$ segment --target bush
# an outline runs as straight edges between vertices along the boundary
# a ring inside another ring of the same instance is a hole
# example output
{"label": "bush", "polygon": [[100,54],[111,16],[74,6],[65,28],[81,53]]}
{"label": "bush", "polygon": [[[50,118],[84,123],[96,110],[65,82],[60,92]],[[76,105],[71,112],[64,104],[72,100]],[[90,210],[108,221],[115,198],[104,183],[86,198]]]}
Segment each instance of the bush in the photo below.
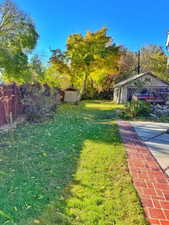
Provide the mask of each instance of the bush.
{"label": "bush", "polygon": [[169,106],[167,105],[162,105],[158,104],[153,107],[153,112],[156,116],[161,117],[169,117]]}
{"label": "bush", "polygon": [[126,109],[122,111],[122,115],[120,115],[124,118],[134,118],[140,116],[146,116],[150,114],[151,110],[151,104],[147,102],[139,100],[135,101],[135,100],[132,101],[127,103],[125,108]]}
{"label": "bush", "polygon": [[158,121],[161,122],[167,122],[168,124],[169,120],[169,116],[160,116],[162,117],[158,118]]}
{"label": "bush", "polygon": [[95,99],[104,100],[112,100],[113,98],[113,91],[115,90],[111,89],[107,89],[109,90],[105,90],[101,92],[96,94],[95,97]]}
{"label": "bush", "polygon": [[53,117],[57,107],[58,102],[59,104],[59,100],[57,97],[57,91],[56,89],[54,90],[49,87],[50,86],[37,84],[31,85],[27,84],[22,86],[21,87],[20,89],[21,93],[21,100],[24,105],[24,113],[26,116],[27,121],[32,122],[39,122],[45,120],[45,119]]}
{"label": "bush", "polygon": [[85,100],[90,100],[88,99],[94,100],[92,99],[97,100],[112,100],[113,98],[113,89],[110,89],[99,92],[97,90],[93,90],[92,88],[91,92],[89,89],[86,94],[82,96],[82,99]]}

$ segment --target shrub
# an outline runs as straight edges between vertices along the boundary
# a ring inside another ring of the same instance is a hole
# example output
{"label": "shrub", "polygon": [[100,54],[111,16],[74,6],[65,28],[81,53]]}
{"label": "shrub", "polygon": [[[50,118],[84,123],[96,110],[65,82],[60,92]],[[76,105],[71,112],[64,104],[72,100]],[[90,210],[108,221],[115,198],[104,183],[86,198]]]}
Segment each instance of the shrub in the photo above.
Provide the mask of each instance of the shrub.
{"label": "shrub", "polygon": [[166,123],[167,122],[168,124],[169,120],[169,116],[161,116],[156,119],[158,122],[165,122]]}
{"label": "shrub", "polygon": [[146,116],[150,114],[151,110],[151,104],[147,102],[139,100],[135,101],[135,100],[132,101],[127,103],[125,108],[126,109],[122,111],[122,115],[120,115],[124,118],[134,118],[138,116]]}
{"label": "shrub", "polygon": [[21,100],[24,105],[24,113],[26,116],[27,121],[34,122],[39,122],[45,120],[45,119],[53,117],[57,107],[58,102],[59,104],[59,100],[57,97],[57,93],[58,93],[56,89],[55,90],[50,88],[49,86],[45,85],[36,84],[32,85],[27,84],[22,86],[21,86],[20,90],[21,90]]}
{"label": "shrub", "polygon": [[113,98],[113,89],[110,89],[106,90],[99,92],[97,90],[93,90],[89,91],[84,95],[82,97],[83,100],[93,99],[98,100],[112,100]]}
{"label": "shrub", "polygon": [[169,106],[167,105],[162,105],[158,104],[153,107],[153,112],[156,116],[161,117],[169,117]]}

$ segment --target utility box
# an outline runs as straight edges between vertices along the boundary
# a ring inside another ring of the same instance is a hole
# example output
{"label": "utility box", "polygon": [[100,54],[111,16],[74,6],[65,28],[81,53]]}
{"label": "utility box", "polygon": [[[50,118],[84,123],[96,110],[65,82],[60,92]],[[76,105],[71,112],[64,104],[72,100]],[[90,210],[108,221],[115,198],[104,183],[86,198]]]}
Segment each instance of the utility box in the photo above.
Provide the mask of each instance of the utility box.
{"label": "utility box", "polygon": [[64,102],[71,103],[78,103],[80,100],[80,93],[78,89],[74,88],[69,88],[65,90],[64,101]]}

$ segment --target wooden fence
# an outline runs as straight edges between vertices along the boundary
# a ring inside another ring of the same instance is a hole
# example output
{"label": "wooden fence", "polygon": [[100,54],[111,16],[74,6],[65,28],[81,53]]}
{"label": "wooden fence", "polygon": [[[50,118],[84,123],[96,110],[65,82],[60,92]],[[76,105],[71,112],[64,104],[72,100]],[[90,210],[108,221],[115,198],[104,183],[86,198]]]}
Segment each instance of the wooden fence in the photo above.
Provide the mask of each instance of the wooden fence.
{"label": "wooden fence", "polygon": [[0,85],[0,126],[11,122],[21,113],[22,113],[22,108],[23,108],[19,100],[20,99],[19,94],[19,88],[14,84],[10,85]]}

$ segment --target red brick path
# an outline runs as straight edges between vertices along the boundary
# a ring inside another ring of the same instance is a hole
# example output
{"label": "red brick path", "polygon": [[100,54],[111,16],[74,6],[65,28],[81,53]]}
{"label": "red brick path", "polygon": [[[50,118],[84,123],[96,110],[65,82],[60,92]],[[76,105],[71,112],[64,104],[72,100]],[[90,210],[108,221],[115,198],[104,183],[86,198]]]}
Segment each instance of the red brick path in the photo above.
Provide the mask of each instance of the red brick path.
{"label": "red brick path", "polygon": [[145,213],[150,225],[169,225],[169,181],[168,177],[164,173],[158,163],[144,143],[140,140],[137,134],[134,129],[129,122],[123,121],[118,121],[121,136],[125,145],[128,156],[128,163],[129,169],[133,179],[134,184],[143,205]]}

